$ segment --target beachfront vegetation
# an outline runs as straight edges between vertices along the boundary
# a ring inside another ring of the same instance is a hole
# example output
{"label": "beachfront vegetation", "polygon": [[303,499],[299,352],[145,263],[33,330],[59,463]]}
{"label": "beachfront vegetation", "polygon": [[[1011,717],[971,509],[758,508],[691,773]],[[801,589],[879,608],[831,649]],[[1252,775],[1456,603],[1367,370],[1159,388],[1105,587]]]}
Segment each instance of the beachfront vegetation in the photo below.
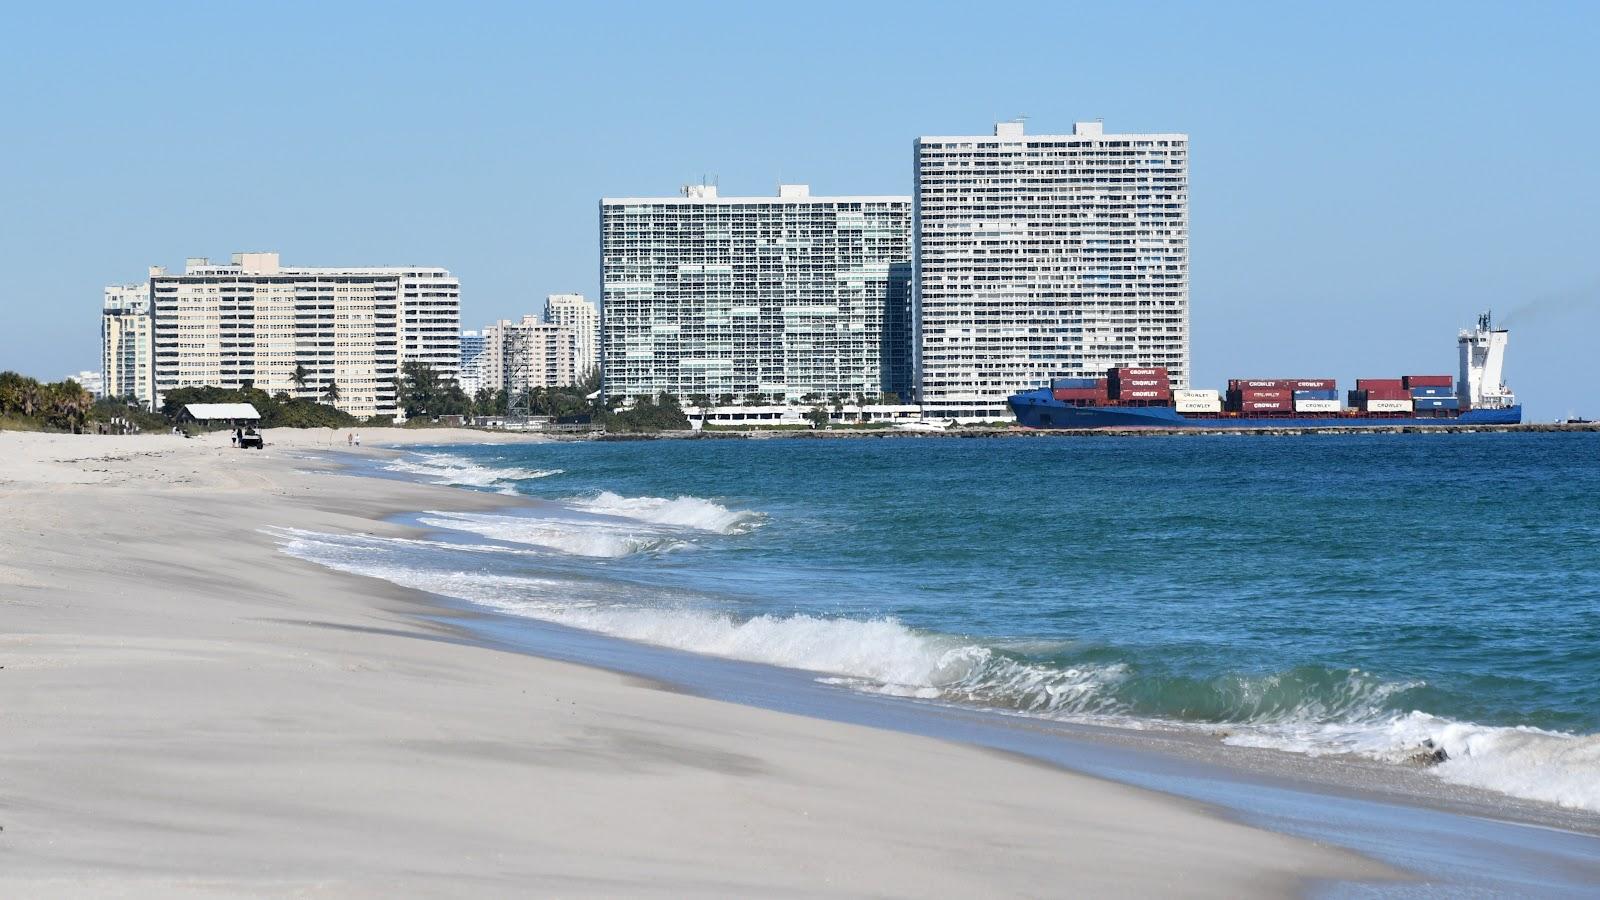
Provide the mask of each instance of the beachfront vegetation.
{"label": "beachfront vegetation", "polygon": [[272,395],[256,388],[234,389],[214,387],[178,388],[165,393],[162,413],[168,423],[175,422],[186,405],[196,403],[249,403],[261,414],[260,427],[331,428],[343,428],[361,424],[360,420],[331,406],[302,398],[295,398],[284,392]]}
{"label": "beachfront vegetation", "polygon": [[622,410],[602,409],[597,420],[609,431],[634,432],[645,432],[689,430],[690,424],[675,395],[664,393],[656,397],[638,397],[630,409]]}
{"label": "beachfront vegetation", "polygon": [[0,427],[18,430],[52,430],[76,432],[86,430],[92,418],[94,397],[75,381],[68,379],[59,382],[45,383],[12,371],[0,372]]}

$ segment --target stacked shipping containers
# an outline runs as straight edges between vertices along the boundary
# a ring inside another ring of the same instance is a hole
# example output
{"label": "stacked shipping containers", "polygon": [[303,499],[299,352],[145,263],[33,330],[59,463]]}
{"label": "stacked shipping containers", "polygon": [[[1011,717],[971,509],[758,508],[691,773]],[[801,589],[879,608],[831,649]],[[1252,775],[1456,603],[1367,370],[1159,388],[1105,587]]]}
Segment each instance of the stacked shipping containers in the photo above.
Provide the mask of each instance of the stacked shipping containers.
{"label": "stacked shipping containers", "polygon": [[1455,383],[1453,377],[1448,375],[1408,375],[1401,379],[1403,386],[1409,391],[1415,411],[1420,412],[1448,413],[1460,410],[1460,403],[1455,390]]}
{"label": "stacked shipping containers", "polygon": [[1219,414],[1222,410],[1222,401],[1221,396],[1216,390],[1179,390],[1174,392],[1174,403],[1177,413],[1208,414]]}
{"label": "stacked shipping containers", "polygon": [[1410,391],[1406,388],[1402,379],[1357,379],[1355,390],[1350,393],[1350,405],[1368,413],[1394,413],[1411,412],[1413,408]]}
{"label": "stacked shipping containers", "polygon": [[1123,404],[1148,405],[1170,405],[1172,400],[1171,384],[1167,369],[1163,367],[1116,367],[1108,370],[1107,375],[1111,398]]}
{"label": "stacked shipping containers", "polygon": [[1278,413],[1339,413],[1342,408],[1338,402],[1336,383],[1333,379],[1233,379],[1228,384],[1228,409],[1245,414]]}

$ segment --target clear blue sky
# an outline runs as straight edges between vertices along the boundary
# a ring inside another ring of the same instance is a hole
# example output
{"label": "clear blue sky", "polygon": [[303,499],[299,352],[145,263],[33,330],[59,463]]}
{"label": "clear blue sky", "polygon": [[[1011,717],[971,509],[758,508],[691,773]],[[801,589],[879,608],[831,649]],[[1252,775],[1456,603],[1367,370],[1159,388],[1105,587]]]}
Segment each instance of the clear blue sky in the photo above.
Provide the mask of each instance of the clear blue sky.
{"label": "clear blue sky", "polygon": [[247,249],[277,249],[294,264],[439,264],[461,276],[467,326],[538,309],[550,291],[597,292],[597,198],[608,195],[667,194],[707,173],[728,193],[770,193],[779,180],[810,183],[818,193],[910,193],[911,140],[918,134],[985,133],[995,120],[1027,113],[1030,132],[1067,131],[1075,119],[1104,118],[1108,130],[1187,131],[1192,137],[1193,350],[1197,384],[1216,385],[1229,376],[1359,376],[1454,370],[1453,333],[1482,309],[1535,308],[1513,319],[1508,377],[1537,419],[1600,411],[1595,338],[1600,332],[1600,67],[1600,4],[1338,4],[1311,11],[1274,4],[787,4],[51,4],[14,5],[7,13],[0,198],[0,366],[51,379],[98,364],[98,308],[104,283],[141,280],[147,266]]}

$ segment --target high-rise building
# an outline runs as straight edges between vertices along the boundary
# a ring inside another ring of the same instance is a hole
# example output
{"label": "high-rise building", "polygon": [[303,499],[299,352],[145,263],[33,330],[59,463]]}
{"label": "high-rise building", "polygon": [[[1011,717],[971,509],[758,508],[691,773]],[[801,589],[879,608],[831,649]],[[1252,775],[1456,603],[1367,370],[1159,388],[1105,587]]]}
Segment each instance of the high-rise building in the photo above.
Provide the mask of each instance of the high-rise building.
{"label": "high-rise building", "polygon": [[600,345],[600,317],[598,309],[581,294],[552,294],[547,296],[545,318],[546,323],[567,326],[574,330],[576,343],[574,368],[578,383],[590,376],[598,366]]}
{"label": "high-rise building", "polygon": [[154,327],[154,388],[157,396],[176,388],[193,386],[248,387],[328,402],[356,416],[398,416],[394,387],[405,363],[427,363],[443,378],[455,380],[459,361],[459,283],[446,269],[419,267],[351,268],[283,267],[277,253],[240,253],[227,265],[191,257],[181,275],[156,267],[150,281]]}
{"label": "high-rise building", "polygon": [[529,388],[570,386],[578,382],[575,369],[577,334],[570,326],[543,323],[530,314],[518,321],[502,320],[482,329],[484,348],[481,358],[481,386],[496,390],[505,390],[514,396]]}
{"label": "high-rise building", "polygon": [[1188,245],[1188,137],[1183,134],[1104,134],[1100,123],[1078,123],[1071,135],[1027,135],[1020,123],[1000,123],[992,136],[924,136],[915,140],[915,363],[920,399],[927,415],[970,420],[1009,418],[1005,398],[1019,390],[1036,388],[1054,376],[1096,376],[1112,366],[1163,366],[1177,388],[1186,387],[1190,376]]}
{"label": "high-rise building", "polygon": [[603,390],[610,396],[634,397],[670,393],[684,400],[695,394],[799,401],[807,396],[907,394],[911,391],[909,312],[910,198],[893,196],[812,197],[805,185],[782,185],[777,197],[719,197],[714,186],[685,187],[680,197],[602,199],[601,204],[601,313]]}
{"label": "high-rise building", "polygon": [[477,331],[463,331],[460,336],[460,342],[458,372],[458,385],[470,397],[475,395],[483,386],[483,357],[485,346],[485,340],[483,334]]}
{"label": "high-rise building", "polygon": [[150,286],[147,282],[138,284],[110,285],[105,288],[101,322],[102,338],[102,391],[105,396],[120,398],[133,398],[148,409],[154,403],[152,328]]}

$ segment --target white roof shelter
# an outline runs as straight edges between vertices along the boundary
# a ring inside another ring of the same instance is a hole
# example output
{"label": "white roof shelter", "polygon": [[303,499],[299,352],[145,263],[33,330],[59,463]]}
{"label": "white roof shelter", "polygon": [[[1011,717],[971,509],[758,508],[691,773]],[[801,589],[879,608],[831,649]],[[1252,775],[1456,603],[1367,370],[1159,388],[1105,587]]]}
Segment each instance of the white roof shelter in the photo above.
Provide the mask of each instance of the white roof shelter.
{"label": "white roof shelter", "polygon": [[198,422],[217,421],[237,421],[242,420],[257,421],[262,417],[252,404],[246,403],[195,403],[184,406],[184,414]]}

